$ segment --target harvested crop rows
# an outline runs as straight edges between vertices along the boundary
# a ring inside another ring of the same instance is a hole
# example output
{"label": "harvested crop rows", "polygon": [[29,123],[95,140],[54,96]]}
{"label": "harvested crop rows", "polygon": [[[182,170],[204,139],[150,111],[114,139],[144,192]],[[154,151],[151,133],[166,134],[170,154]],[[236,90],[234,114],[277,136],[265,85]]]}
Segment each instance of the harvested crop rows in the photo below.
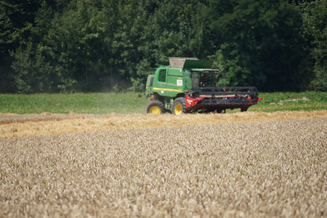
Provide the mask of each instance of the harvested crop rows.
{"label": "harvested crop rows", "polygon": [[300,111],[293,112],[285,111],[271,113],[257,112],[251,112],[231,114],[189,114],[185,116],[173,116],[169,114],[163,115],[142,115],[138,114],[124,115],[110,114],[112,115],[81,115],[71,114],[67,115],[59,114],[43,113],[38,115],[34,114],[28,115],[4,114],[0,114],[0,137],[21,137],[32,136],[51,135],[79,133],[114,130],[136,129],[159,128],[190,126],[209,125],[213,124],[263,122],[282,120],[304,119],[315,118],[322,118],[327,117],[327,111],[312,111],[308,112]]}
{"label": "harvested crop rows", "polygon": [[[0,216],[63,217],[86,216],[131,217],[249,217],[316,217],[327,216],[327,120],[326,115],[302,117],[311,119],[292,120],[290,113],[283,115],[286,120],[259,122],[270,115],[262,115],[260,120],[252,119],[251,123],[241,123],[243,114],[251,115],[251,113],[234,114],[238,123],[229,123],[231,118],[221,118],[227,122],[220,124],[209,122],[215,115],[196,115],[178,119],[167,116],[151,116],[147,119],[160,119],[156,126],[145,127],[147,116],[129,115],[130,120],[138,118],[142,121],[142,128],[128,128],[139,124],[131,123],[119,124],[111,118],[115,117],[122,122],[125,116],[83,117],[76,119],[52,119],[16,118],[16,122],[2,121],[1,126],[8,125],[44,122],[61,122],[67,120],[85,122],[94,122],[94,129],[98,121],[109,119],[117,126],[122,125],[120,129],[108,131],[102,129],[92,132],[55,135],[44,135],[24,137],[2,135],[0,143]],[[162,126],[165,120],[174,119],[172,127]],[[205,120],[212,125],[204,125]],[[16,133],[20,132],[18,125]]]}

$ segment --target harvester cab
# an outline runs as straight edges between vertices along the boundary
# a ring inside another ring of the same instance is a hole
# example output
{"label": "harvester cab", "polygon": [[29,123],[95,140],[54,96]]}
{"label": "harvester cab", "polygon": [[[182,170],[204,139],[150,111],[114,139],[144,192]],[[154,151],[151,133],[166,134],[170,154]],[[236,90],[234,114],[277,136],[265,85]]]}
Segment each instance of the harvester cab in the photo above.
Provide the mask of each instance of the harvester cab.
{"label": "harvester cab", "polygon": [[178,115],[185,113],[198,112],[220,112],[230,109],[239,108],[244,112],[251,106],[257,103],[260,99],[258,96],[258,91],[256,87],[225,87],[224,78],[222,74],[216,69],[211,69],[213,61],[205,60],[199,60],[196,58],[169,58],[169,66],[162,66],[156,69],[153,75],[148,75],[145,95],[151,100],[146,109],[147,113],[161,114],[170,110],[173,114]]}

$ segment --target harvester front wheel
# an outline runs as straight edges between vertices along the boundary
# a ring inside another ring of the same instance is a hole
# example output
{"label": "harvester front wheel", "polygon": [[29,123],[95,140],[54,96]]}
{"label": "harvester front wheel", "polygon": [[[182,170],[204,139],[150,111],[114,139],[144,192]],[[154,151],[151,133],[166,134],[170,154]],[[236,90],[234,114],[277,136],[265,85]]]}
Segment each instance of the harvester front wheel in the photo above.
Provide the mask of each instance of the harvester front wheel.
{"label": "harvester front wheel", "polygon": [[163,103],[159,101],[151,101],[148,105],[146,109],[146,112],[152,114],[162,114],[166,111],[165,110]]}
{"label": "harvester front wheel", "polygon": [[186,107],[185,98],[181,97],[177,98],[176,98],[173,104],[172,111],[173,114],[176,115],[180,115],[184,113],[187,113]]}

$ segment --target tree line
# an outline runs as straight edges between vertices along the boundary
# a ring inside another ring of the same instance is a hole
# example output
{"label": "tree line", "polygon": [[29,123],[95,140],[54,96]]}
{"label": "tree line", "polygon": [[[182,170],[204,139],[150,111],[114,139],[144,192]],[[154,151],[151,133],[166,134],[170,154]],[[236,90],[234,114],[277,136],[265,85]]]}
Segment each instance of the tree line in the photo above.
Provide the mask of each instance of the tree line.
{"label": "tree line", "polygon": [[45,0],[0,0],[0,93],[80,92],[135,91],[144,91],[147,74],[152,73],[154,67],[168,64],[168,57],[195,57],[214,60],[215,67],[226,75],[228,86],[257,86],[260,91],[299,91],[308,90],[327,91],[327,12],[327,0],[204,0]]}

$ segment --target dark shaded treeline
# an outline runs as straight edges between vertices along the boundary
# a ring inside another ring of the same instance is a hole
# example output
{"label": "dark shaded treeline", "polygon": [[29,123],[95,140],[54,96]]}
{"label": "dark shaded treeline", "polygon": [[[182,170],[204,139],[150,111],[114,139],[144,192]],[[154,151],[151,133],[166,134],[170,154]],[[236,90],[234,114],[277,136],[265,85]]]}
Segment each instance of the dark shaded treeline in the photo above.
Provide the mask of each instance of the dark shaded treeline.
{"label": "dark shaded treeline", "polygon": [[74,0],[0,0],[0,93],[68,92],[72,91],[87,92],[133,90],[143,90],[146,77],[157,65],[168,64],[168,57],[179,56],[215,60],[215,66],[225,73],[230,85],[255,85],[262,91],[297,91],[310,89],[323,91],[327,90],[327,6],[327,1],[318,0],[314,1],[235,0]]}

